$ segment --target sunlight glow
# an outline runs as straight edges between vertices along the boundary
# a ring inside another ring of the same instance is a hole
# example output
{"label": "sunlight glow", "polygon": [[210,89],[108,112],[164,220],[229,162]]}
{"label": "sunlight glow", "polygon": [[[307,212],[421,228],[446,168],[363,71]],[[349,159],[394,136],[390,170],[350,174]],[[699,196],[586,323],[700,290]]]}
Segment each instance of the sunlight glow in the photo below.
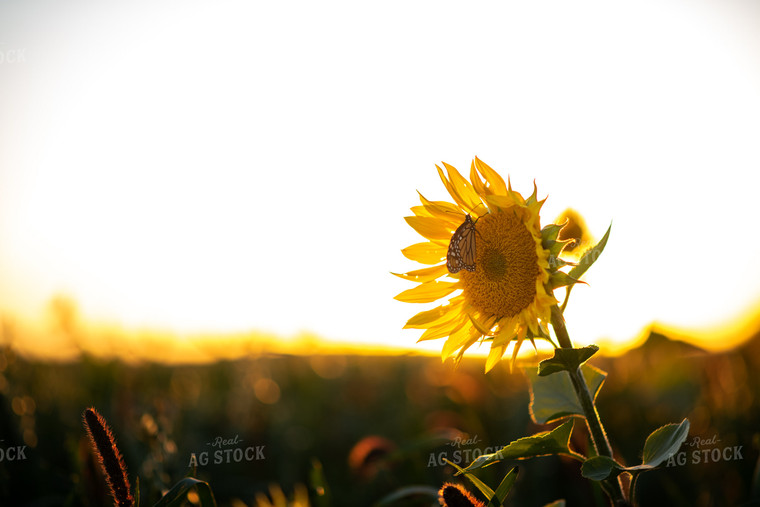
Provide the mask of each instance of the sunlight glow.
{"label": "sunlight glow", "polygon": [[547,9],[528,3],[509,6],[481,5],[465,11],[453,5],[389,3],[382,9],[350,2],[302,3],[295,9],[276,3],[139,2],[115,6],[82,1],[75,10],[53,5],[43,19],[24,3],[0,6],[3,49],[25,48],[25,62],[2,64],[0,138],[0,305],[4,317],[37,320],[54,295],[74,299],[85,321],[116,329],[164,329],[179,336],[224,334],[290,337],[313,334],[340,343],[439,350],[441,342],[416,345],[417,333],[400,329],[419,309],[391,298],[411,285],[388,274],[416,269],[398,250],[421,240],[402,220],[421,192],[429,199],[447,198],[433,165],[443,159],[465,172],[476,155],[510,178],[516,189],[529,193],[534,181],[549,197],[541,215],[544,226],[569,207],[579,210],[597,238],[613,223],[607,250],[573,294],[566,316],[575,341],[630,346],[653,321],[676,329],[732,329],[760,304],[760,239],[754,232],[760,161],[760,41],[757,5],[699,1],[691,3],[645,1],[628,8],[595,1],[582,8],[557,2]]}

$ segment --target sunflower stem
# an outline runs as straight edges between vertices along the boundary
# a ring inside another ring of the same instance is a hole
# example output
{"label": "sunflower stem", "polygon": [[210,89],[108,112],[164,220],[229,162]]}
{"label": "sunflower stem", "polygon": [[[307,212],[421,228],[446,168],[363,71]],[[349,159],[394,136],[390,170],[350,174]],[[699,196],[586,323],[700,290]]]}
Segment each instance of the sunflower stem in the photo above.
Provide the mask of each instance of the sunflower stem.
{"label": "sunflower stem", "polygon": [[565,323],[565,321],[562,312],[557,305],[553,305],[551,309],[551,322],[561,348],[573,348]]}
{"label": "sunflower stem", "polygon": [[[583,410],[592,441],[598,455],[614,459],[611,447],[591,394],[580,367],[568,372],[574,389]],[[573,348],[562,312],[558,306],[554,305],[551,310],[551,322],[561,348]],[[622,482],[619,477],[607,479],[608,488],[604,488],[608,493],[616,507],[630,506],[623,492]]]}

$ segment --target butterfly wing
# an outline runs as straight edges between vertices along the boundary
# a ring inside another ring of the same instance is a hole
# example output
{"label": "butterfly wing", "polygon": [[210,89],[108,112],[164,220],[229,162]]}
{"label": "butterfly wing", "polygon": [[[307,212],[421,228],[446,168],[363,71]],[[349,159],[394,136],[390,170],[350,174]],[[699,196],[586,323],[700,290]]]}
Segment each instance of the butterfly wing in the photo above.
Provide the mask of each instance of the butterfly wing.
{"label": "butterfly wing", "polygon": [[474,223],[471,228],[466,229],[464,234],[463,234],[459,244],[461,262],[463,267],[469,271],[475,271],[476,237]]}
{"label": "butterfly wing", "polygon": [[449,272],[453,274],[458,273],[462,269],[462,265],[459,259],[459,257],[452,252],[451,245],[447,254],[447,268]]}
{"label": "butterfly wing", "polygon": [[476,251],[475,242],[475,225],[469,214],[465,218],[465,220],[455,231],[451,239],[447,253],[447,268],[450,273],[454,274],[458,272],[463,268],[469,271],[475,271],[475,255]]}

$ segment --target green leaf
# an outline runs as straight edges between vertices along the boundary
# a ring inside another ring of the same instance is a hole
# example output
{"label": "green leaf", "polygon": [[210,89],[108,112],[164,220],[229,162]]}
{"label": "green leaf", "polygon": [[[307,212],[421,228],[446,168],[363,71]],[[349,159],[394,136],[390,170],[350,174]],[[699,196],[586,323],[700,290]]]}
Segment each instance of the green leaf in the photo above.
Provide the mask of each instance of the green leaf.
{"label": "green leaf", "polygon": [[585,461],[581,467],[581,473],[583,477],[598,481],[604,480],[610,476],[613,470],[622,471],[624,467],[611,458],[606,456],[595,456]]}
{"label": "green leaf", "polygon": [[514,485],[518,475],[518,467],[514,467],[503,478],[494,495],[490,500],[488,506],[500,507],[503,503]]}
{"label": "green leaf", "polygon": [[676,453],[687,438],[690,424],[687,418],[679,424],[669,424],[659,428],[650,434],[644,445],[642,464],[625,468],[611,458],[603,456],[592,457],[584,462],[581,468],[581,472],[584,477],[598,481],[606,479],[611,475],[616,475],[623,471],[635,474],[654,469],[670,458]]}
{"label": "green leaf", "polygon": [[542,244],[543,248],[548,249],[551,245],[558,237],[563,225],[553,224],[548,224],[541,230],[542,240]]}
{"label": "green leaf", "polygon": [[570,420],[552,430],[516,440],[495,453],[480,456],[467,467],[466,471],[482,468],[503,460],[522,459],[554,454],[566,455],[583,461],[583,457],[569,449],[569,441],[574,422]]}
{"label": "green leaf", "polygon": [[[558,240],[559,232],[565,225],[549,224],[541,230],[542,238],[542,247],[549,252],[551,258],[558,258],[565,246],[574,240]],[[552,271],[555,271],[558,266],[552,266]]]}
{"label": "green leaf", "polygon": [[611,230],[611,224],[602,239],[593,247],[585,252],[578,263],[579,264],[569,271],[569,276],[575,279],[579,279],[598,258],[601,254],[605,247]]}
{"label": "green leaf", "polygon": [[687,438],[690,425],[688,419],[685,419],[679,424],[672,423],[661,427],[651,433],[645,442],[642,457],[642,464],[640,467],[646,466],[652,468],[657,467],[675,454]]}
{"label": "green leaf", "polygon": [[471,466],[467,467],[467,469],[463,469],[457,465],[445,458],[444,459],[445,462],[450,465],[457,469],[458,473],[454,475],[464,474],[486,498],[493,498],[495,495],[494,491],[473,474],[469,471]]}
{"label": "green leaf", "polygon": [[555,354],[552,358],[541,361],[539,365],[538,372],[538,376],[546,376],[561,371],[573,371],[595,354],[600,349],[596,344],[581,348],[555,348]]}
{"label": "green leaf", "polygon": [[573,266],[577,265],[576,263],[562,259],[558,257],[550,255],[547,260],[551,271],[555,271],[569,265],[569,266]]}
{"label": "green leaf", "polygon": [[191,477],[186,477],[178,482],[156,503],[154,507],[178,507],[183,505],[187,494],[191,489],[195,488],[200,499],[200,505],[203,507],[216,507],[216,503],[212,492],[208,483]]}
{"label": "green leaf", "polygon": [[552,290],[562,287],[575,285],[577,283],[586,283],[582,282],[568,274],[561,271],[558,271],[551,274],[549,283]]}
{"label": "green leaf", "polygon": [[[558,372],[554,375],[540,376],[535,369],[526,369],[525,372],[530,382],[530,391],[531,395],[530,410],[532,419],[538,424],[545,424],[565,417],[585,415],[575,392],[568,372],[564,371]],[[580,368],[594,400],[601,387],[607,374],[603,371],[585,362]]]}

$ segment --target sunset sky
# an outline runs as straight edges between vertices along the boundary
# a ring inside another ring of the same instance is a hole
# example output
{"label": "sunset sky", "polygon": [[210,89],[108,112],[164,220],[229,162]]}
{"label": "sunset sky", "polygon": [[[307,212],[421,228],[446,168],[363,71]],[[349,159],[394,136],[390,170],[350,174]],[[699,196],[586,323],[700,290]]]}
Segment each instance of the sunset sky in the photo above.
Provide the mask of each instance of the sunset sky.
{"label": "sunset sky", "polygon": [[566,315],[572,337],[581,343],[628,342],[654,321],[686,330],[716,329],[740,322],[760,304],[760,245],[757,229],[760,174],[760,3],[744,1],[535,2],[479,2],[466,7],[456,2],[138,2],[106,4],[88,0],[70,3],[14,1],[0,4],[0,310],[5,317],[38,320],[53,296],[63,295],[75,300],[85,320],[132,329],[163,329],[179,334],[257,331],[285,336],[306,332],[340,341],[413,347],[420,332],[401,330],[407,319],[425,307],[396,302],[392,297],[413,285],[389,274],[418,268],[399,249],[422,240],[403,220],[421,193],[430,199],[448,199],[433,164],[445,161],[465,172],[476,155],[511,180],[516,190],[530,195],[534,179],[545,204],[541,224],[551,223],[568,206],[580,212],[597,238],[613,223],[607,250],[574,292]]}

